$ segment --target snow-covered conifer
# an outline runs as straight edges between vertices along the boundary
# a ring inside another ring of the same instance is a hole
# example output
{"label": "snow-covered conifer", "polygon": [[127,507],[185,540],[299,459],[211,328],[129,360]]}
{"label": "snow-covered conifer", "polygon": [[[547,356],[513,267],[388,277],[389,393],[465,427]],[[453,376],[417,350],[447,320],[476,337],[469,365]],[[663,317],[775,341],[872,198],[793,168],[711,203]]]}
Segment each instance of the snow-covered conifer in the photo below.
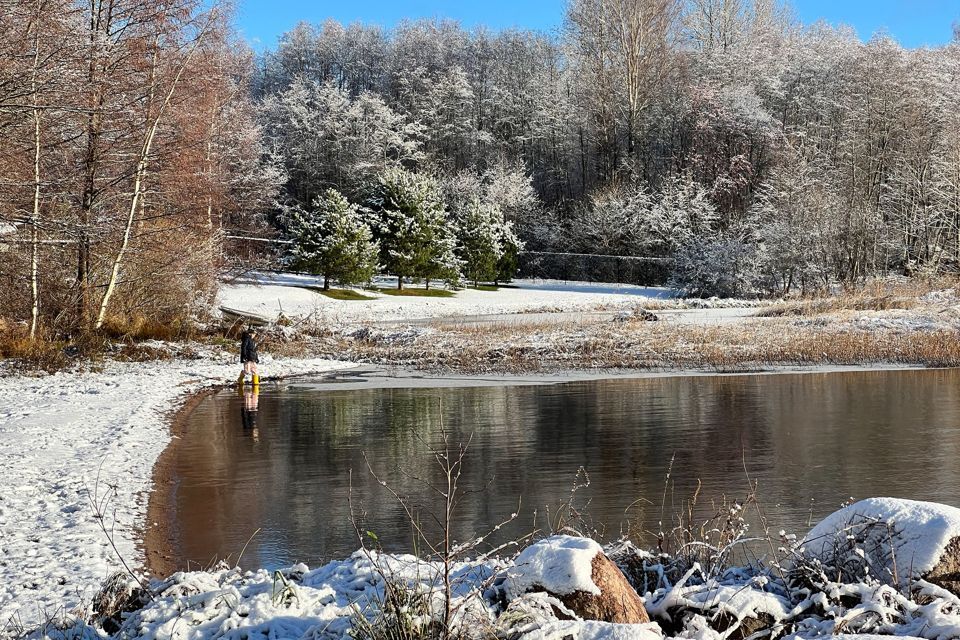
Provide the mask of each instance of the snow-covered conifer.
{"label": "snow-covered conifer", "polygon": [[357,206],[350,203],[337,190],[329,189],[321,196],[315,199],[311,208],[291,207],[287,213],[289,235],[292,241],[290,256],[291,267],[324,276],[324,290],[329,289],[330,280],[336,280],[343,284],[358,284],[368,282],[376,271],[380,246],[372,239],[372,234]]}
{"label": "snow-covered conifer", "polygon": [[497,278],[499,261],[503,252],[500,229],[504,226],[503,213],[490,203],[475,200],[466,206],[458,219],[459,252],[463,262],[464,274],[468,280],[472,280],[475,285],[482,281],[492,281]]}
{"label": "snow-covered conifer", "polygon": [[414,173],[401,168],[388,169],[380,178],[367,205],[371,222],[380,240],[381,260],[386,271],[398,277],[398,288],[402,288],[404,277],[458,281],[460,263],[454,252],[456,239],[453,226],[447,217],[439,182],[431,176]]}

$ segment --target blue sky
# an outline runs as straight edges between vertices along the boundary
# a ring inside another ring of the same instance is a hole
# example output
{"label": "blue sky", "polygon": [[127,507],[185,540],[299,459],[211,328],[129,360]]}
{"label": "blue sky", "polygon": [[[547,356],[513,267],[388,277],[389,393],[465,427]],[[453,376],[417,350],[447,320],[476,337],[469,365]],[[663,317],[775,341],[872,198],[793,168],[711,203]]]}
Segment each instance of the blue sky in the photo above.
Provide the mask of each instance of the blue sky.
{"label": "blue sky", "polygon": [[[237,24],[241,32],[257,50],[274,47],[279,36],[300,21],[320,22],[330,17],[345,23],[359,21],[391,26],[403,18],[444,17],[456,19],[468,26],[483,25],[496,29],[515,27],[549,30],[561,25],[565,0],[239,0]],[[793,6],[798,17],[806,24],[822,19],[834,24],[844,23],[853,26],[864,40],[879,30],[885,30],[906,46],[934,45],[948,42],[952,35],[951,23],[960,20],[960,0],[794,0]]]}

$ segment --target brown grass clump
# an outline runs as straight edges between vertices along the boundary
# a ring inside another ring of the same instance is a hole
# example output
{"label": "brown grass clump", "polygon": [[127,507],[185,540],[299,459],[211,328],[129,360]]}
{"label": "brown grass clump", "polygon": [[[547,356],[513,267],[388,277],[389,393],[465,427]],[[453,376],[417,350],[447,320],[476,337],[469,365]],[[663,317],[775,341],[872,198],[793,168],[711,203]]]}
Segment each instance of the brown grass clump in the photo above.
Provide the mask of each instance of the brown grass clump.
{"label": "brown grass clump", "polygon": [[148,317],[141,313],[137,313],[130,316],[115,316],[107,319],[102,330],[106,335],[115,338],[138,340],[152,340],[167,341],[186,340],[195,338],[197,333],[192,323],[183,318],[175,318],[164,320]]}
{"label": "brown grass clump", "polygon": [[821,299],[780,303],[759,311],[756,317],[816,316],[820,314],[844,311],[869,311],[908,310],[916,308],[920,302],[914,297],[885,295],[877,296],[835,297]]}
{"label": "brown grass clump", "polygon": [[11,359],[21,368],[43,371],[56,371],[68,365],[69,359],[65,351],[66,343],[50,339],[42,335],[32,340],[25,327],[7,326],[5,330],[0,333],[0,359]]}

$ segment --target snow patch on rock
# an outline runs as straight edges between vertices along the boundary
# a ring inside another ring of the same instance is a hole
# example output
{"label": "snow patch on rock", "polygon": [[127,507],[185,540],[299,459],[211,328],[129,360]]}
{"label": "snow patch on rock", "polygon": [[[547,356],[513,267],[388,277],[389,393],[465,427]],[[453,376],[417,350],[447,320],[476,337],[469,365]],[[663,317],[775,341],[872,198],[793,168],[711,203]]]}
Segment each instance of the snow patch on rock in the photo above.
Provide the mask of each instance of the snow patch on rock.
{"label": "snow patch on rock", "polygon": [[889,526],[889,537],[892,541],[898,575],[902,578],[912,574],[915,578],[926,574],[936,566],[949,542],[960,535],[960,509],[941,504],[893,498],[870,498],[853,504],[830,515],[811,530],[800,544],[802,551],[809,556],[823,560],[833,551],[837,540],[845,540],[855,529],[871,522]]}
{"label": "snow patch on rock", "polygon": [[599,596],[601,592],[592,579],[592,561],[597,554],[602,552],[601,546],[595,540],[564,535],[557,535],[542,540],[525,549],[516,559],[515,568],[511,570],[505,585],[508,598],[517,597],[537,587],[542,588],[555,595],[569,595],[579,591]]}

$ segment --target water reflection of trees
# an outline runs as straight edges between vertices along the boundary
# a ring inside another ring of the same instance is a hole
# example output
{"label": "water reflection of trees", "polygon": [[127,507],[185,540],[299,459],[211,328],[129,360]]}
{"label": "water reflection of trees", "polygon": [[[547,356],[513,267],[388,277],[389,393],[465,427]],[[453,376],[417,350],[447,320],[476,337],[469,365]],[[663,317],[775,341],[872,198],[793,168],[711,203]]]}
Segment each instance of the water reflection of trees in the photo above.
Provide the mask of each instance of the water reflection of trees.
{"label": "water reflection of trees", "polygon": [[237,406],[224,396],[206,403],[195,415],[178,461],[184,478],[177,503],[183,530],[191,532],[191,557],[208,559],[213,549],[236,552],[255,528],[264,526],[263,541],[251,555],[251,564],[274,564],[342,555],[357,546],[347,507],[351,468],[354,496],[370,516],[367,525],[394,549],[406,547],[410,538],[407,520],[393,498],[366,472],[362,451],[384,479],[415,501],[428,502],[428,493],[411,475],[439,482],[439,472],[422,443],[437,443],[441,425],[453,433],[453,441],[473,439],[461,487],[478,493],[462,505],[458,538],[479,533],[515,509],[518,497],[523,497],[524,513],[507,535],[529,530],[533,508],[555,507],[567,497],[578,467],[585,466],[593,482],[583,495],[592,500],[589,511],[615,534],[627,505],[640,498],[648,499],[648,525],[658,517],[668,465],[675,458],[667,501],[679,506],[702,480],[704,497],[743,496],[748,488],[743,468],[746,462],[775,524],[800,532],[811,506],[819,514],[833,509],[842,499],[883,493],[956,502],[960,495],[958,472],[952,462],[960,445],[960,375],[953,371],[787,376],[715,377],[600,381],[551,386],[444,389],[371,389],[355,391],[289,391],[268,394],[260,401],[259,442],[241,436]]}

